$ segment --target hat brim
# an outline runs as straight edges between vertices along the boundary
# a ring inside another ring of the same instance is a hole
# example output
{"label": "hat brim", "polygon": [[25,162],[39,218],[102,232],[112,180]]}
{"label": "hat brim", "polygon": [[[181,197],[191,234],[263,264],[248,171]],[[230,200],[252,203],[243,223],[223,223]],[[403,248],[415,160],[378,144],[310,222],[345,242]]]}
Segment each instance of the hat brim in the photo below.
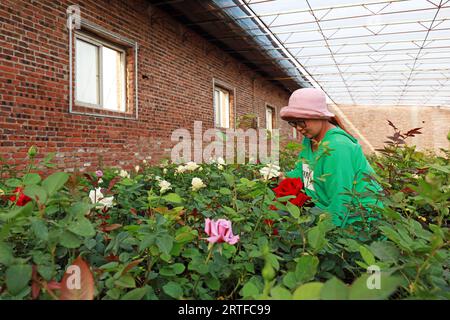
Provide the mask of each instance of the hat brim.
{"label": "hat brim", "polygon": [[284,120],[289,121],[289,120],[302,119],[327,119],[331,118],[335,116],[333,113],[329,112],[328,111],[324,113],[322,112],[316,112],[313,110],[302,110],[298,108],[295,108],[287,106],[281,109],[280,113],[280,117]]}

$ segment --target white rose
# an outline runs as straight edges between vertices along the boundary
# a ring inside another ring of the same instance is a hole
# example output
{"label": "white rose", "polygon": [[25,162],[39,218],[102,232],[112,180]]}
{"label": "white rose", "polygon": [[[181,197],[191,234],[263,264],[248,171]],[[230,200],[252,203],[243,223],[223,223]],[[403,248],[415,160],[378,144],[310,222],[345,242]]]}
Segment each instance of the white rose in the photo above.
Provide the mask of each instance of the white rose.
{"label": "white rose", "polygon": [[140,169],[140,166],[138,165],[136,165],[135,168],[136,173],[138,173]]}
{"label": "white rose", "polygon": [[183,173],[187,170],[186,169],[183,165],[179,165],[176,170],[177,173]]}
{"label": "white rose", "polygon": [[142,160],[143,164],[147,164],[147,160],[145,159]]}
{"label": "white rose", "polygon": [[267,180],[272,178],[277,177],[280,175],[280,167],[276,165],[272,164],[270,164],[265,167],[261,169],[260,170],[260,174]]}
{"label": "white rose", "polygon": [[186,164],[184,168],[189,171],[193,171],[197,169],[200,166],[198,165],[194,162],[191,161],[187,163]]}
{"label": "white rose", "polygon": [[167,174],[168,171],[167,168],[164,168],[163,170],[163,174]]}
{"label": "white rose", "polygon": [[123,178],[130,178],[130,174],[125,170],[122,169],[119,174],[119,176],[121,176]]}
{"label": "white rose", "polygon": [[223,165],[219,164],[217,165],[219,166],[217,166],[219,170],[223,170],[224,169]]}
{"label": "white rose", "polygon": [[99,203],[103,205],[100,207],[112,207],[112,202],[114,198],[115,197],[107,197],[105,198],[101,191],[101,188],[96,188],[95,190],[91,190],[89,194],[89,199],[90,197],[92,204]]}
{"label": "white rose", "polygon": [[217,159],[217,163],[221,165],[225,165],[226,164],[225,160],[221,157],[218,157]]}
{"label": "white rose", "polygon": [[191,185],[192,183],[192,190],[195,191],[196,191],[202,188],[206,187],[206,186],[200,178],[194,177],[192,180]]}
{"label": "white rose", "polygon": [[160,188],[160,192],[161,194],[165,192],[166,191],[171,189],[171,183],[165,180],[160,180],[159,183]]}

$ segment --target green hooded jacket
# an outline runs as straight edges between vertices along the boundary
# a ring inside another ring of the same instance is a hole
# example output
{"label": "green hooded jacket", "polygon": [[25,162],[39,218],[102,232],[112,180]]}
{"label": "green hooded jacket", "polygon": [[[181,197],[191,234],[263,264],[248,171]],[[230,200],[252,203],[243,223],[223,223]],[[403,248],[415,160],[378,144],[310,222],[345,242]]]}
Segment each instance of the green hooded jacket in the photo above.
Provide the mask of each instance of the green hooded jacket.
{"label": "green hooded jacket", "polygon": [[[374,219],[370,205],[383,206],[381,201],[377,200],[374,193],[378,193],[383,189],[372,179],[367,179],[367,175],[371,175],[375,173],[363,153],[360,145],[355,138],[336,126],[326,132],[317,149],[313,152],[311,148],[311,139],[303,137],[303,148],[299,154],[299,159],[294,170],[287,172],[286,176],[292,178],[302,178],[306,194],[311,197],[317,207],[330,213],[334,224],[338,226],[344,227],[356,221],[360,221],[364,218],[358,213],[351,212],[345,204],[353,204],[350,208],[362,206],[367,209],[370,217],[365,217],[367,222]],[[353,190],[364,195],[358,198],[343,194]]]}

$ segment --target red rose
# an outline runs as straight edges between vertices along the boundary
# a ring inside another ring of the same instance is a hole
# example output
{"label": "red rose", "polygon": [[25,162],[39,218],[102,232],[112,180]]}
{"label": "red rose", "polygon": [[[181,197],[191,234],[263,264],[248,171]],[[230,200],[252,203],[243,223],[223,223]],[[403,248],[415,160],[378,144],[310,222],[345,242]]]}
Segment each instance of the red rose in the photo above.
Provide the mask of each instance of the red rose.
{"label": "red rose", "polygon": [[18,199],[16,203],[17,206],[23,206],[25,205],[32,200],[30,197],[26,196],[23,192],[23,188],[21,187],[17,187],[14,191],[14,195],[9,198],[10,201],[15,202],[18,196]]}
{"label": "red rose", "polygon": [[272,227],[274,223],[274,220],[270,219],[264,219],[264,223],[270,227]]}
{"label": "red rose", "polygon": [[295,198],[288,199],[290,200],[288,201],[297,206],[303,206],[305,202],[311,198],[302,192],[303,184],[300,178],[286,178],[281,181],[279,185],[272,190],[275,192],[277,198],[293,195]]}

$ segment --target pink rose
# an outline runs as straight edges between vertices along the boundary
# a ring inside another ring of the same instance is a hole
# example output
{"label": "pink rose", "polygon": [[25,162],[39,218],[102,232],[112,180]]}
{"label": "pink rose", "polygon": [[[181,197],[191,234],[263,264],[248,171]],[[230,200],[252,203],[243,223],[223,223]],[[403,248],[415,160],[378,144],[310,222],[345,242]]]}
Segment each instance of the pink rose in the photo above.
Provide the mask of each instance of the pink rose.
{"label": "pink rose", "polygon": [[239,241],[239,235],[234,236],[232,232],[232,228],[231,221],[224,219],[220,219],[216,221],[207,218],[205,221],[205,231],[210,237],[206,239],[211,243],[219,243],[226,242],[231,245],[233,245]]}

